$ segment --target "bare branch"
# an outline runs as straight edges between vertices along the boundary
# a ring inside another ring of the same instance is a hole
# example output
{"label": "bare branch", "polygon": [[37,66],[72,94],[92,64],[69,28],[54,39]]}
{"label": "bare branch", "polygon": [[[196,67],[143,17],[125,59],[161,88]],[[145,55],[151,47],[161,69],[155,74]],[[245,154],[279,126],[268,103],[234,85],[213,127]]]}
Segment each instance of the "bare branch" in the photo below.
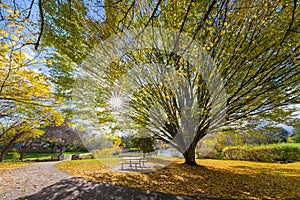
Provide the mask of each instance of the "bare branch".
{"label": "bare branch", "polygon": [[297,5],[297,0],[292,1],[294,2],[294,4],[292,14],[291,23],[290,21],[289,26],[286,32],[285,33],[285,34],[281,41],[280,45],[282,46],[289,33],[291,32],[293,23],[294,23],[295,15],[295,13]]}
{"label": "bare branch", "polygon": [[26,17],[28,20],[29,18],[30,17],[33,6],[33,5],[35,1],[36,0],[32,0],[29,8],[29,12],[27,16]]}
{"label": "bare branch", "polygon": [[160,4],[161,4],[161,0],[159,0],[157,3],[157,4],[152,13],[149,19],[145,25],[146,28],[149,24],[151,20],[152,20],[156,13]]}
{"label": "bare branch", "polygon": [[40,43],[41,38],[43,33],[44,27],[44,15],[42,5],[42,0],[39,0],[38,4],[39,8],[40,18],[41,23],[40,28],[40,33],[39,33],[37,41],[35,46],[35,50],[37,50]]}

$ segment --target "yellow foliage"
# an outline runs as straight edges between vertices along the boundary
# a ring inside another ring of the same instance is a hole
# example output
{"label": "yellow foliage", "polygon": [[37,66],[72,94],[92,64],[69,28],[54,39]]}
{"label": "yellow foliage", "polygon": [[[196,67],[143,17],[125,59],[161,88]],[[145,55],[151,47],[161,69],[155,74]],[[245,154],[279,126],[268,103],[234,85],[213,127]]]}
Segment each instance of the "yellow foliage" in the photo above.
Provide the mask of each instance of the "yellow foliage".
{"label": "yellow foliage", "polygon": [[[55,98],[53,91],[53,85],[51,84],[47,75],[39,71],[34,70],[32,66],[44,61],[32,56],[32,50],[26,47],[20,47],[20,44],[32,43],[31,38],[32,33],[29,29],[24,30],[24,24],[20,23],[16,23],[14,18],[18,15],[18,11],[5,17],[11,20],[8,26],[0,28],[0,37],[7,37],[1,40],[0,55],[0,100],[1,98],[0,111],[1,115],[0,120],[0,126],[10,131],[4,133],[5,141],[8,142],[13,139],[16,134],[20,134],[23,136],[18,138],[21,140],[26,140],[26,138],[42,136],[43,132],[37,129],[42,126],[46,126],[52,123],[59,125],[65,121],[57,109],[59,103]],[[10,12],[10,8],[5,4],[2,3],[1,6]],[[16,128],[19,131],[12,131]]]}
{"label": "yellow foliage", "polygon": [[53,115],[53,120],[55,125],[58,126],[62,125],[64,121],[64,119],[60,112],[56,111],[54,111],[52,115]]}
{"label": "yellow foliage", "polygon": [[38,138],[44,134],[44,131],[39,129],[33,129],[32,131],[32,135],[34,138]]}
{"label": "yellow foliage", "polygon": [[1,6],[6,9],[9,9],[9,6],[4,3],[0,3]]}
{"label": "yellow foliage", "polygon": [[121,143],[122,142],[120,137],[117,137],[115,142],[114,143],[114,147],[119,147]]}

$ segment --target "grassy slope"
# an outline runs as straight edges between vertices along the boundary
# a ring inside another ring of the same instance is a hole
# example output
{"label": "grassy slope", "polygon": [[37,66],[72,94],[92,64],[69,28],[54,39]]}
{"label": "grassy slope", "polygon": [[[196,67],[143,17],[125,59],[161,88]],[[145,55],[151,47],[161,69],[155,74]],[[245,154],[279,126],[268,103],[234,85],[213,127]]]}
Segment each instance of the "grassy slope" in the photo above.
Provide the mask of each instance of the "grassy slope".
{"label": "grassy slope", "polygon": [[[58,153],[25,153],[24,158],[23,160],[26,161],[31,161],[37,159],[42,160],[46,159],[50,159],[52,157],[50,156],[58,155]],[[64,152],[64,156],[69,156],[73,154],[84,154],[88,152]],[[12,157],[12,156],[13,155],[9,154],[5,157],[5,161],[11,161]]]}
{"label": "grassy slope", "polygon": [[[6,170],[26,165],[36,163],[34,162],[15,162],[11,161],[12,156],[11,155],[7,155],[9,156],[6,156],[4,162],[0,162],[0,173],[2,173]],[[33,161],[37,159],[41,160],[46,159],[50,159],[52,155],[57,155],[57,153],[26,153],[24,157],[24,161]],[[64,154],[65,156],[69,156],[73,154],[79,153],[80,154],[86,154],[86,152],[65,152]]]}
{"label": "grassy slope", "polygon": [[164,169],[157,171],[142,174],[138,173],[133,173],[111,172],[108,167],[97,160],[73,161],[62,162],[57,164],[57,168],[67,172],[76,176],[82,177],[93,181],[106,182],[112,183],[118,185],[126,186],[143,189],[168,193],[182,194],[194,196],[201,196],[244,199],[275,199],[290,198],[300,196],[299,192],[300,180],[300,163],[283,164],[251,162],[243,161],[226,161],[218,160],[202,159],[197,161],[201,166],[188,166],[180,164],[183,160],[177,162]]}

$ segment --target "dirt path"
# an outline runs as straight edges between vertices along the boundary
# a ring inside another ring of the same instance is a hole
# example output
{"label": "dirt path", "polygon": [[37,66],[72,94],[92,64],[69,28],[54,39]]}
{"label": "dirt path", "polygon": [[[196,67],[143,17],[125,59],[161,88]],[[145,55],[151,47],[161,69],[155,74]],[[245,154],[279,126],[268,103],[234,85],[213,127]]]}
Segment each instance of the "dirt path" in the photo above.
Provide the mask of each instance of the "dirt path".
{"label": "dirt path", "polygon": [[[173,199],[175,200],[194,199],[198,198],[192,197],[148,191],[132,188],[123,187],[110,184],[93,182],[72,176],[57,169],[53,166],[58,162],[45,162],[25,166],[5,171],[6,172],[0,175],[0,199],[7,200],[19,199],[36,200],[58,200],[81,199],[87,200],[90,199],[98,199],[102,200],[113,199],[126,200],[130,199],[132,200],[137,199],[146,200]],[[201,199],[211,200],[214,198],[202,198]]]}

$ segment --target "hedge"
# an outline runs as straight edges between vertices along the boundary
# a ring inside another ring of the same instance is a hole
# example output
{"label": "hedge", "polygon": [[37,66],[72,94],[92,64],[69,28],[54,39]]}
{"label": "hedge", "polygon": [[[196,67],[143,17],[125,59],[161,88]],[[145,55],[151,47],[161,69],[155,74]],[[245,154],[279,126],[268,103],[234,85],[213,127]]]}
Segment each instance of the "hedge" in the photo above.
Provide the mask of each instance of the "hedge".
{"label": "hedge", "polygon": [[287,162],[300,161],[300,143],[283,143],[279,144],[275,144],[256,146],[235,146],[225,147],[222,152],[223,157],[224,159],[237,160],[257,161],[266,162]]}

